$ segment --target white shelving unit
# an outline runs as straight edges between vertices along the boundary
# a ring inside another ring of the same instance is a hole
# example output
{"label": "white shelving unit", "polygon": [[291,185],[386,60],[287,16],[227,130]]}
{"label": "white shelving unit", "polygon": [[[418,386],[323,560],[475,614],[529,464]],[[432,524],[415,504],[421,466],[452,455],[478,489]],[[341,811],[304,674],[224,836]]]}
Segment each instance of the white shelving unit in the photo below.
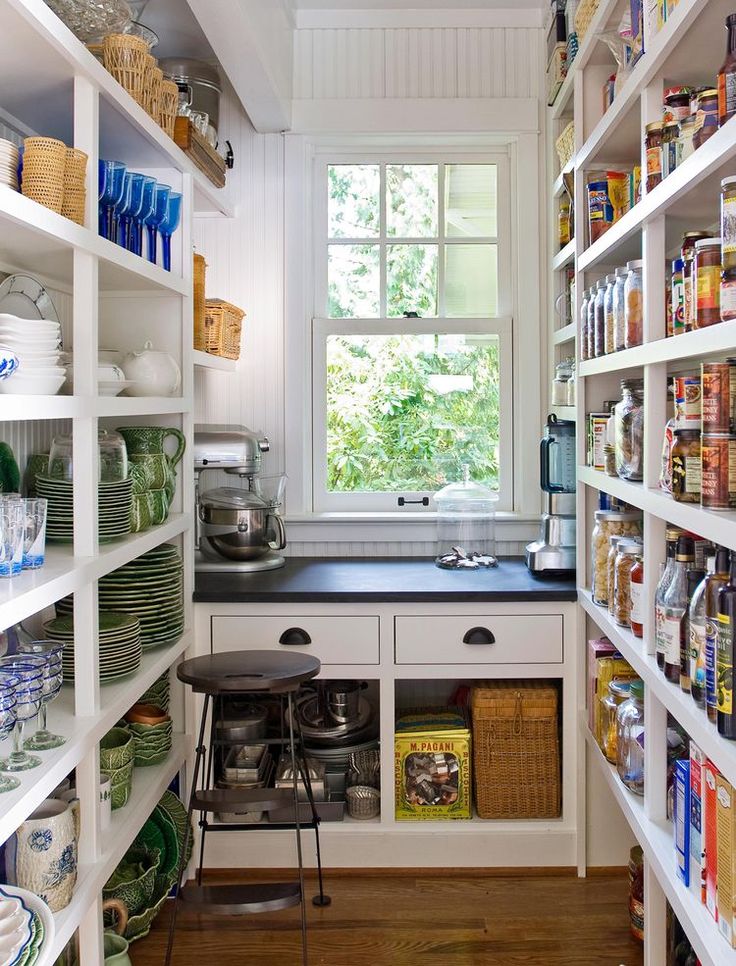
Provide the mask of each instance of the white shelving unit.
{"label": "white shelving unit", "polygon": [[[586,711],[581,706],[579,724],[589,748],[589,766],[599,770],[645,854],[645,963],[650,966],[663,962],[665,943],[665,899],[669,901],[702,962],[711,966],[736,963],[736,952],[730,948],[700,900],[677,878],[671,825],[666,818],[666,720],[669,712],[731,782],[736,781],[736,745],[723,739],[690,697],[663,677],[655,661],[653,600],[660,562],[664,559],[664,530],[667,521],[736,550],[736,514],[707,511],[698,506],[676,503],[658,488],[662,435],[666,418],[666,387],[670,372],[698,368],[700,360],[731,355],[736,341],[736,323],[725,323],[675,338],[665,339],[665,264],[679,248],[683,231],[718,225],[720,179],[736,170],[736,124],[729,122],[595,243],[586,248],[586,173],[641,163],[644,124],[660,118],[664,86],[677,83],[712,84],[720,60],[725,18],[733,9],[725,0],[681,0],[662,30],[645,42],[647,50],[620,88],[612,106],[602,115],[601,84],[615,67],[598,35],[604,28],[616,26],[625,5],[617,0],[602,0],[548,119],[551,142],[574,115],[575,123],[575,242],[576,318],[585,288],[629,259],[644,259],[644,345],[592,360],[577,363],[578,475],[578,601],[587,620],[580,621],[578,655],[580,680],[586,676],[587,639],[607,634],[645,683],[645,797],[639,798],[624,787],[588,732]],[[642,640],[612,622],[606,610],[593,603],[590,592],[590,538],[600,490],[642,509],[644,517],[645,600],[649,601]],[[603,401],[620,397],[619,380],[633,375],[644,378],[644,481],[636,484],[585,467],[585,413],[599,410]],[[549,334],[553,353],[567,354],[569,340],[576,340],[576,323]],[[566,255],[555,253],[550,262],[552,299],[561,291]],[[562,180],[555,162],[551,193],[552,218],[556,218]]]}
{"label": "white shelving unit", "polygon": [[229,359],[217,356],[198,350],[193,350],[193,364],[199,367],[224,372],[235,372],[237,365],[236,360]]}
{"label": "white shelving unit", "polygon": [[[21,774],[21,787],[0,797],[0,842],[5,841],[70,771],[75,768],[82,815],[78,881],[71,904],[57,915],[52,962],[78,929],[81,966],[99,966],[102,960],[101,888],[189,754],[191,744],[185,733],[184,695],[171,681],[175,737],[171,756],[159,767],[135,770],[132,797],[127,806],[114,814],[111,830],[102,836],[98,825],[99,740],[158,677],[173,668],[193,642],[193,539],[192,532],[193,482],[186,457],[179,467],[176,498],[169,519],[161,526],[101,546],[97,540],[97,427],[136,423],[179,427],[191,444],[194,355],[192,349],[192,220],[195,214],[231,215],[227,192],[216,189],[41,0],[0,0],[0,121],[20,132],[56,136],[88,153],[86,226],[79,226],[7,188],[0,188],[0,270],[29,272],[55,291],[70,308],[65,322],[65,340],[74,347],[74,396],[0,396],[1,438],[15,440],[19,464],[63,426],[74,434],[74,545],[48,545],[45,567],[0,584],[0,628],[33,618],[64,595],[75,594],[75,684],[67,684],[49,712],[50,727],[68,738],[61,748],[41,754],[42,766]],[[185,633],[176,644],[146,652],[136,675],[100,687],[97,669],[97,580],[167,540],[180,546],[184,561]],[[183,219],[175,237],[171,273],[97,236],[97,173],[99,157],[120,159],[131,169],[151,173],[183,193]],[[146,337],[176,356],[183,373],[182,395],[172,398],[100,397],[96,385],[98,347],[127,351],[139,348]]]}

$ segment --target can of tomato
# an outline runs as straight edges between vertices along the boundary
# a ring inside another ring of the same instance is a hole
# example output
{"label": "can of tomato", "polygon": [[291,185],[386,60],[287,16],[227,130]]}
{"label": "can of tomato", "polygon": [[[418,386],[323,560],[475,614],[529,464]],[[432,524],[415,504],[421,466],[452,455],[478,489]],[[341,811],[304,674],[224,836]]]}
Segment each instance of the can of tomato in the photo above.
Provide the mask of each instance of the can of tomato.
{"label": "can of tomato", "polygon": [[736,510],[736,434],[703,434],[701,445],[702,473],[701,480],[701,501],[703,507],[713,510]]}

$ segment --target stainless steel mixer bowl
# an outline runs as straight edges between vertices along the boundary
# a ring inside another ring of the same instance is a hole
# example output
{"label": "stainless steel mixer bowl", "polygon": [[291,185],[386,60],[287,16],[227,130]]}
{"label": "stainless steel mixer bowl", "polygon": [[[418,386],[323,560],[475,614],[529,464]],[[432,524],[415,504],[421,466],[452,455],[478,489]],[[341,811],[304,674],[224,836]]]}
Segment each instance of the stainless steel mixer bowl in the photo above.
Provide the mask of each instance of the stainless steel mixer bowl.
{"label": "stainless steel mixer bowl", "polygon": [[282,550],[286,545],[286,540],[284,523],[276,508],[267,506],[246,509],[222,508],[200,504],[199,510],[200,528],[200,544],[206,552],[237,561],[256,560],[273,550]]}

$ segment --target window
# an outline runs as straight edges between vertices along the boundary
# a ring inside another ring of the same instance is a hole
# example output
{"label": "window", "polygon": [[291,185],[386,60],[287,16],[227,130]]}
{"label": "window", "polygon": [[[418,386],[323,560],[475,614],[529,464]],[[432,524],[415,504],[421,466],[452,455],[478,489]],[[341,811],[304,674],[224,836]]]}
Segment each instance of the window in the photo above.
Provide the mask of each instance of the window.
{"label": "window", "polygon": [[434,510],[430,496],[449,481],[461,479],[463,464],[469,464],[471,477],[500,491],[500,508],[512,509],[511,345],[508,186],[508,168],[506,155],[465,158],[320,158],[314,164],[319,216],[316,220],[313,417],[314,444],[313,489],[315,510]]}

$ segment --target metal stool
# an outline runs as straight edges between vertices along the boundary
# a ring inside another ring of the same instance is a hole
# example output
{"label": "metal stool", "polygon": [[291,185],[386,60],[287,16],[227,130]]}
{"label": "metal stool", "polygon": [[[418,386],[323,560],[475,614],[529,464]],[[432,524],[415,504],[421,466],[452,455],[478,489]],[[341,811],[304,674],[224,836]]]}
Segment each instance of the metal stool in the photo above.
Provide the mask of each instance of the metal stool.
{"label": "metal stool", "polygon": [[[312,900],[315,906],[328,906],[331,900],[323,891],[318,816],[315,806],[310,777],[304,754],[301,730],[293,697],[303,683],[315,677],[320,671],[320,661],[308,655],[261,650],[252,650],[199,657],[183,662],[177,669],[178,678],[204,697],[189,800],[187,828],[177,876],[177,888],[170,923],[165,965],[170,965],[179,901],[216,913],[234,915],[273,911],[301,904],[302,962],[307,966],[307,931],[301,834],[301,827],[313,827],[315,831],[319,892]],[[288,708],[288,739],[293,775],[293,789],[211,789],[216,717],[214,710],[211,716],[209,752],[205,745],[205,729],[210,706],[220,699],[245,694],[278,695],[282,713]],[[206,820],[207,813],[220,811],[235,813],[281,809],[294,802],[294,822],[283,826],[295,830],[299,878],[298,883],[202,886],[202,870],[206,832],[251,830],[258,827],[251,824],[213,825]],[[193,811],[200,811],[201,842],[196,885],[182,885]],[[311,822],[301,821],[298,791],[298,773],[302,776],[312,816]],[[198,788],[201,775],[205,786]],[[203,767],[206,755],[206,774]]]}

